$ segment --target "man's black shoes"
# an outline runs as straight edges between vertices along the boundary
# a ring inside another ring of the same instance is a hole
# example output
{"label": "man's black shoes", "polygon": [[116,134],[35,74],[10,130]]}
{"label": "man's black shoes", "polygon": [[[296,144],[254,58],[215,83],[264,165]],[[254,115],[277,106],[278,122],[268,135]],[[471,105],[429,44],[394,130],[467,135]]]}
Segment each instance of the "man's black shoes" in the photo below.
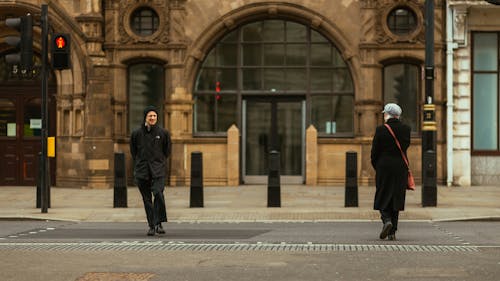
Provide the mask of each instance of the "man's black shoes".
{"label": "man's black shoes", "polygon": [[393,226],[392,224],[393,223],[389,221],[385,223],[384,224],[382,230],[379,236],[380,239],[385,239],[391,231]]}
{"label": "man's black shoes", "polygon": [[395,233],[390,234],[388,236],[388,240],[395,241],[396,239]]}
{"label": "man's black shoes", "polygon": [[156,233],[161,234],[165,234],[165,231],[162,226],[161,223],[157,225],[156,228]]}
{"label": "man's black shoes", "polygon": [[154,236],[156,233],[161,234],[165,234],[165,231],[160,222],[160,224],[157,225],[153,227],[150,227],[147,233],[148,236]]}
{"label": "man's black shoes", "polygon": [[147,233],[147,236],[154,236],[155,234],[155,229],[154,227],[150,227]]}

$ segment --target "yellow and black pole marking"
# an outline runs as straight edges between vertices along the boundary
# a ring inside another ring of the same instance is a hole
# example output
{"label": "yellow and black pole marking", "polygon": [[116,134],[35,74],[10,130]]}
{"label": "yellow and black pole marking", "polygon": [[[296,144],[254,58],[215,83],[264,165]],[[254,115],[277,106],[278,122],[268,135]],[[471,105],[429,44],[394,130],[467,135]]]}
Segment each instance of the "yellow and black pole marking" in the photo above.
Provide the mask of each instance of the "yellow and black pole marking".
{"label": "yellow and black pole marking", "polygon": [[48,137],[47,140],[47,157],[55,158],[55,137]]}
{"label": "yellow and black pole marking", "polygon": [[436,121],[435,106],[434,104],[425,104],[423,108],[424,113],[423,118],[423,125],[422,130],[425,131],[437,131]]}

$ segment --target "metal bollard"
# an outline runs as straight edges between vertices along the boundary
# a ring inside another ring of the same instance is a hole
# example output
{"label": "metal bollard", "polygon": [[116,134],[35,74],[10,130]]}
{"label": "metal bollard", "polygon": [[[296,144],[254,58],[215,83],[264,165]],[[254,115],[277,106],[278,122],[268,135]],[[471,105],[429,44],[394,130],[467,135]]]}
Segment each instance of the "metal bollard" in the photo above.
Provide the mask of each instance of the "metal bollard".
{"label": "metal bollard", "polygon": [[358,195],[357,172],[357,152],[352,151],[348,151],[346,154],[346,178],[345,185],[346,183],[345,192],[345,207],[358,207]]}
{"label": "metal bollard", "polygon": [[[41,179],[43,171],[41,165],[42,158],[42,154],[40,151],[38,154],[38,166],[39,170],[38,171],[38,175],[36,181],[36,208],[41,208],[42,202],[42,198],[41,200],[42,194]],[[51,208],[51,204],[50,195],[51,194],[50,189],[50,185],[49,185],[47,194],[48,198],[47,197],[48,203],[47,208]]]}
{"label": "metal bollard", "polygon": [[114,198],[113,207],[115,208],[120,207],[127,208],[127,191],[126,178],[125,157],[125,153],[115,153],[114,156]]}
{"label": "metal bollard", "polygon": [[203,158],[201,152],[191,152],[191,173],[190,196],[190,208],[197,207],[204,207],[203,186]]}
{"label": "metal bollard", "polygon": [[437,206],[437,186],[435,185],[436,181],[436,172],[435,174],[436,168],[435,169],[436,161],[436,151],[428,150],[423,152],[423,166],[424,170],[422,172],[422,180],[423,178],[422,187],[422,207],[433,207]]}
{"label": "metal bollard", "polygon": [[280,181],[280,152],[274,150],[270,152],[269,159],[268,185],[268,207],[281,207]]}
{"label": "metal bollard", "polygon": [[40,151],[38,154],[38,167],[39,169],[37,179],[36,185],[37,183],[36,190],[36,208],[41,208],[41,173],[43,172],[42,169],[41,164],[42,158],[42,154]]}

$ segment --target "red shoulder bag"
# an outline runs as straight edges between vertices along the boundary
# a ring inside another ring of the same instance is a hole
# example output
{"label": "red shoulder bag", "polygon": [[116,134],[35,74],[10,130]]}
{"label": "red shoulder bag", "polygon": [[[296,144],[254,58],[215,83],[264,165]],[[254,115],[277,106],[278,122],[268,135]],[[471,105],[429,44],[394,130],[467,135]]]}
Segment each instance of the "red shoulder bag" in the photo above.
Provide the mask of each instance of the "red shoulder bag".
{"label": "red shoulder bag", "polygon": [[392,129],[388,124],[384,124],[387,129],[388,129],[390,133],[393,137],[401,153],[402,157],[405,162],[407,166],[408,172],[408,180],[407,189],[410,190],[415,190],[415,183],[414,178],[409,167],[409,162],[407,158],[402,150],[401,146]]}

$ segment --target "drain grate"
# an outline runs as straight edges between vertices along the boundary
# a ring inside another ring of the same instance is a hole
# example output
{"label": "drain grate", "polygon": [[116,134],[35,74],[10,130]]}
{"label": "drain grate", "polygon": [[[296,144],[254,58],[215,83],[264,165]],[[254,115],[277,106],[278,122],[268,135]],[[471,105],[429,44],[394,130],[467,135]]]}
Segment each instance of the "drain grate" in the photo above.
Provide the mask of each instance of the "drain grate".
{"label": "drain grate", "polygon": [[89,272],[84,275],[75,281],[147,281],[156,276],[152,273],[126,273],[116,272],[118,273],[112,272]]}
{"label": "drain grate", "polygon": [[476,246],[446,245],[397,245],[393,244],[389,245],[363,244],[315,244],[309,243],[305,244],[277,243],[195,243],[169,242],[127,242],[97,242],[79,243],[0,243],[0,251],[5,250],[62,251],[275,251],[298,252],[325,252],[348,251],[352,252],[367,251],[385,251],[408,252],[476,252],[480,249]]}

